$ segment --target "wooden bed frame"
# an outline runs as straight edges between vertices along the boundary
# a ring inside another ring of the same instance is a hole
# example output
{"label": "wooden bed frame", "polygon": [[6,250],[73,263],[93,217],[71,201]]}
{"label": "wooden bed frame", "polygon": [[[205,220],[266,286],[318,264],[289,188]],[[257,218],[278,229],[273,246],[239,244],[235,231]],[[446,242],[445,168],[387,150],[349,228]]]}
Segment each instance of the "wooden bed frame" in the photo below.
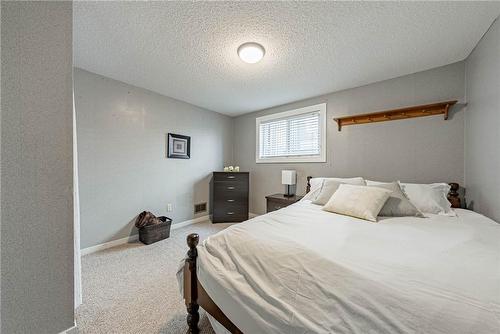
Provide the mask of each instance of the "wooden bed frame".
{"label": "wooden bed frame", "polygon": [[[197,251],[197,246],[199,242],[199,235],[195,233],[187,235],[187,244],[189,248],[185,262],[183,276],[184,282],[183,286],[184,298],[187,310],[188,333],[197,334],[200,332],[198,324],[200,318],[199,313],[200,306],[230,332],[234,334],[243,334],[233,322],[227,317],[206,292],[197,277],[197,266],[196,262],[198,254]],[[454,208],[461,208],[458,191],[459,187],[459,183],[450,183],[451,188],[448,195],[448,199]],[[306,194],[310,191],[311,186],[310,181],[312,177],[308,175],[307,180]]]}

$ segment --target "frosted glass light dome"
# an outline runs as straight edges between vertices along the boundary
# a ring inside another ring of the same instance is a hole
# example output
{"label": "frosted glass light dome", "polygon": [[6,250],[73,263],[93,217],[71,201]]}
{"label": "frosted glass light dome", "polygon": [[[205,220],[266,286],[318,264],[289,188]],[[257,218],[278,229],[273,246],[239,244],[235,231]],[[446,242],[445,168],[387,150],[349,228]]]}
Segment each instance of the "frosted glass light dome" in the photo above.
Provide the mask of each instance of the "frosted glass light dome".
{"label": "frosted glass light dome", "polygon": [[247,63],[253,64],[259,62],[263,57],[265,53],[265,50],[262,45],[252,42],[248,42],[250,43],[245,43],[240,46],[237,51],[238,55],[239,55],[240,59]]}

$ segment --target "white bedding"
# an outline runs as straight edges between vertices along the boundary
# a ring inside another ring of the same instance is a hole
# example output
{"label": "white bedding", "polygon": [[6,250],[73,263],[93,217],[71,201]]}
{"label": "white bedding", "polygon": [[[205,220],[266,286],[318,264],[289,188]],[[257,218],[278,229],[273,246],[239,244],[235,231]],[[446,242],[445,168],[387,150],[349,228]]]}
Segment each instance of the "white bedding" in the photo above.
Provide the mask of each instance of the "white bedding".
{"label": "white bedding", "polygon": [[457,210],[457,217],[435,216],[428,218],[405,217],[382,218],[376,223],[322,211],[320,207],[306,200],[285,208],[233,226],[205,240],[198,248],[198,277],[205,290],[228,317],[245,333],[444,333],[448,334],[471,333],[500,333],[500,225],[485,217],[471,211]]}

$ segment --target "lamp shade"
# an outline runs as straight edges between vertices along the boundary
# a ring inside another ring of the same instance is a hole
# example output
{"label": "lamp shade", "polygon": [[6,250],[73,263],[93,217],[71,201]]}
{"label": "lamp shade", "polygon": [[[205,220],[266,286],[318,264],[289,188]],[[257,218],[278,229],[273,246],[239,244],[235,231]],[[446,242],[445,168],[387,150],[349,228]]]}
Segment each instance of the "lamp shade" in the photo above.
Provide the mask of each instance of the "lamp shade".
{"label": "lamp shade", "polygon": [[287,185],[292,185],[296,184],[296,171],[294,170],[282,170],[282,184]]}

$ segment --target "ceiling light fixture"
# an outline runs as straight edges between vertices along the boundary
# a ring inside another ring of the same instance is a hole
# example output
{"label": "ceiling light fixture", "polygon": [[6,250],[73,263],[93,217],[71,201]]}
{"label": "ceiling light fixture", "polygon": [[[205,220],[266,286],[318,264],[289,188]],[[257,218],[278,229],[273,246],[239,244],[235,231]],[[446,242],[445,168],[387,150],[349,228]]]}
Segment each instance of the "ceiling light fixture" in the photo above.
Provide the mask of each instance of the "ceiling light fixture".
{"label": "ceiling light fixture", "polygon": [[251,64],[259,62],[263,57],[265,53],[265,50],[263,46],[257,43],[253,42],[248,42],[250,43],[245,43],[240,46],[239,47],[237,51],[238,54],[241,59],[242,60],[247,63],[251,63]]}

